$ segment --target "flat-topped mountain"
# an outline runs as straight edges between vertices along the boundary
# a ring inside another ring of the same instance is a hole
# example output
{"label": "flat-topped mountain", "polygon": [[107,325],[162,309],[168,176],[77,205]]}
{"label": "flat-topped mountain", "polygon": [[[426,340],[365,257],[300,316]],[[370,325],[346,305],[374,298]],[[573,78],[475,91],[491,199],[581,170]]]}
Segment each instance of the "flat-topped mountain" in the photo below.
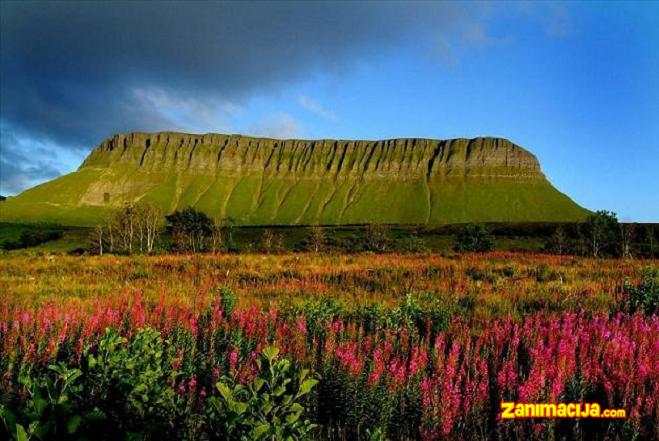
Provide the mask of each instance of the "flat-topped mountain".
{"label": "flat-topped mountain", "polygon": [[191,205],[217,219],[230,218],[242,225],[328,224],[384,223],[393,224],[437,224],[484,221],[580,221],[589,213],[552,186],[541,171],[538,160],[533,154],[505,139],[487,138],[440,140],[424,139],[394,139],[375,141],[274,139],[215,134],[198,135],[168,132],[119,134],[104,141],[92,151],[77,171],[32,188],[0,204],[0,221],[43,221],[74,225],[92,225],[100,221],[110,209],[129,201],[145,200],[158,204],[166,213]]}

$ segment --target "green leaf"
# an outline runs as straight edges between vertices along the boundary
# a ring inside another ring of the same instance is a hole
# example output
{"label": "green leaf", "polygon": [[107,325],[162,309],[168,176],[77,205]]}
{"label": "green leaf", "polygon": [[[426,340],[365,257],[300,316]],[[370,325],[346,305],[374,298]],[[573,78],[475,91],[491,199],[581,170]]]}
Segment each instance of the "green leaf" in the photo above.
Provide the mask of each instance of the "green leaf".
{"label": "green leaf", "polygon": [[69,434],[71,434],[75,433],[78,429],[82,421],[82,417],[78,415],[77,415],[70,417],[67,422],[67,430]]}
{"label": "green leaf", "polygon": [[303,382],[300,386],[299,393],[298,391],[298,396],[301,396],[306,394],[309,393],[318,382],[318,380],[312,379],[308,379]]}
{"label": "green leaf", "polygon": [[279,349],[273,346],[268,346],[263,349],[263,355],[271,362],[276,358],[279,353]]}
{"label": "green leaf", "polygon": [[286,418],[286,422],[289,424],[294,424],[299,418],[300,414],[296,413],[290,413]]}
{"label": "green leaf", "polygon": [[257,392],[261,389],[265,382],[266,381],[259,377],[256,377],[254,381],[254,391]]}
{"label": "green leaf", "polygon": [[13,412],[7,407],[1,404],[0,405],[0,417],[4,422],[8,429],[8,430],[12,431],[16,425],[17,418]]}
{"label": "green leaf", "polygon": [[268,402],[264,404],[263,405],[262,409],[262,413],[267,415],[268,414],[272,411],[273,407],[272,403]]}
{"label": "green leaf", "polygon": [[68,383],[72,383],[73,382],[77,379],[82,376],[82,371],[78,369],[73,369],[68,371],[67,378],[66,378]]}
{"label": "green leaf", "polygon": [[50,432],[53,425],[54,425],[54,421],[38,422],[40,421],[33,421],[29,426],[29,430],[30,435],[34,435],[41,440],[45,440]]}
{"label": "green leaf", "polygon": [[230,411],[231,411],[239,415],[242,415],[247,409],[249,404],[232,400],[227,403]]}
{"label": "green leaf", "polygon": [[299,414],[303,412],[304,410],[303,406],[298,403],[294,403],[291,407],[291,412],[297,413]]}
{"label": "green leaf", "polygon": [[107,419],[107,416],[105,412],[98,408],[94,408],[93,410],[89,411],[84,414],[84,418],[89,421],[95,422],[102,421]]}
{"label": "green leaf", "polygon": [[48,405],[48,402],[44,399],[40,397],[40,394],[35,394],[33,402],[36,411],[39,416],[43,415]]}
{"label": "green leaf", "polygon": [[260,437],[267,432],[270,428],[270,424],[266,422],[256,426],[253,430],[253,436],[254,438],[258,438]]}
{"label": "green leaf", "polygon": [[224,400],[228,402],[233,400],[233,394],[231,390],[228,385],[224,384],[225,383],[217,382],[216,386],[219,392],[224,399]]}
{"label": "green leaf", "polygon": [[17,441],[27,441],[30,439],[29,438],[23,426],[19,424],[16,424],[16,437]]}

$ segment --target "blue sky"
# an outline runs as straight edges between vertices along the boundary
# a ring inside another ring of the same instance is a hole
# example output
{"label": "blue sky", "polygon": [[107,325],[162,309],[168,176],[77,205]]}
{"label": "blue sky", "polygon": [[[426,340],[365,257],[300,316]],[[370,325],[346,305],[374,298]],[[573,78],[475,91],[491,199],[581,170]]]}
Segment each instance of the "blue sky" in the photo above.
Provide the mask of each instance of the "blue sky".
{"label": "blue sky", "polygon": [[[397,137],[448,138],[486,136],[505,137],[537,154],[546,175],[558,188],[589,209],[613,209],[622,220],[659,222],[659,2],[557,3],[386,3],[361,4],[334,3],[307,5],[301,3],[232,5],[146,3],[131,11],[122,4],[89,7],[56,15],[16,4],[2,4],[2,89],[0,161],[0,194],[14,194],[31,185],[75,169],[93,146],[116,132],[132,130],[180,130],[194,132],[226,132],[279,137],[370,139]],[[116,29],[112,24],[132,18],[149,25],[120,36],[93,32],[93,25]],[[37,36],[27,34],[38,25]]]}

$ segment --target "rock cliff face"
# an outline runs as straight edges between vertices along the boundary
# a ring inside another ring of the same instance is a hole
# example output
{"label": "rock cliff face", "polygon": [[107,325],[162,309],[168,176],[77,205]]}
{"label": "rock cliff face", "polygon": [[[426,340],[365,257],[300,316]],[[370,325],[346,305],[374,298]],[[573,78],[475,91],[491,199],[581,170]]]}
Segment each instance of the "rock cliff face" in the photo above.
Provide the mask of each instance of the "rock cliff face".
{"label": "rock cliff face", "polygon": [[122,164],[149,172],[169,170],[206,175],[229,174],[239,175],[246,172],[256,172],[271,176],[291,177],[291,173],[300,176],[322,178],[329,176],[348,176],[361,178],[388,177],[393,179],[425,177],[429,179],[446,176],[483,176],[492,177],[543,178],[538,161],[531,153],[504,139],[491,138],[459,139],[443,141],[424,139],[394,139],[378,141],[316,140],[281,140],[217,134],[193,135],[166,132],[162,133],[140,133],[120,134],[106,140],[91,153],[81,167],[106,167]]}
{"label": "rock cliff face", "polygon": [[97,146],[77,171],[29,190],[5,202],[0,217],[8,220],[24,218],[32,211],[32,220],[45,220],[73,224],[93,224],[108,210],[127,201],[147,200],[158,204],[166,212],[192,205],[218,219],[232,217],[237,224],[253,225],[284,224],[340,224],[367,223],[432,224],[478,221],[562,221],[583,219],[587,212],[555,189],[545,178],[534,155],[505,139],[487,138],[442,140],[420,139],[395,139],[375,141],[317,140],[283,140],[214,134],[198,135],[163,132],[119,134]]}

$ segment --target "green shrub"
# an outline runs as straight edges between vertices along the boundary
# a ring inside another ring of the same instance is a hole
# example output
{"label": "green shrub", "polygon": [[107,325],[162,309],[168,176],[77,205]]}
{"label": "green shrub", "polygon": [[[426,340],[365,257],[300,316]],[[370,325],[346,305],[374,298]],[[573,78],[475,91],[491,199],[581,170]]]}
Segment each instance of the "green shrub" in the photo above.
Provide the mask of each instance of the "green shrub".
{"label": "green shrub", "polygon": [[220,289],[219,295],[220,299],[220,303],[225,314],[228,318],[231,315],[238,301],[238,297],[231,288],[227,287]]}
{"label": "green shrub", "polygon": [[404,251],[408,252],[417,253],[425,253],[430,251],[430,248],[426,245],[425,241],[416,234],[412,234],[407,237],[404,242]]}
{"label": "green shrub", "polygon": [[104,418],[103,414],[95,409],[90,411],[82,412],[79,405],[79,399],[83,391],[83,386],[79,380],[82,374],[79,369],[69,368],[63,363],[56,365],[51,365],[46,372],[34,375],[28,370],[20,373],[19,382],[26,390],[29,398],[17,408],[11,409],[5,405],[0,405],[0,415],[9,434],[17,441],[26,441],[32,438],[40,440],[54,440],[83,439],[81,428],[88,422]]}
{"label": "green shrub", "polygon": [[481,224],[466,224],[459,233],[454,247],[455,251],[462,252],[480,252],[491,251],[493,248],[493,239],[486,227]]}
{"label": "green shrub", "polygon": [[546,263],[541,263],[532,271],[532,275],[535,277],[538,282],[546,282],[559,280],[563,279],[560,273],[553,269]]}
{"label": "green shrub", "polygon": [[13,240],[9,239],[0,242],[0,249],[10,250],[34,247],[42,244],[46,242],[57,240],[63,237],[63,230],[30,230],[22,231],[18,239]]}
{"label": "green shrub", "polygon": [[493,283],[496,281],[496,277],[489,269],[485,271],[475,267],[470,267],[465,270],[465,274],[474,281],[480,281],[488,283]]}
{"label": "green shrub", "polygon": [[224,377],[216,385],[219,394],[208,398],[209,425],[214,428],[215,434],[226,440],[299,440],[308,439],[316,425],[303,418],[305,408],[302,403],[302,398],[310,392],[319,381],[308,377],[308,370],[302,370],[297,376],[292,373],[290,360],[278,357],[279,349],[269,346],[263,350],[261,358],[257,360],[259,372],[252,382],[246,385],[238,384],[232,377]]}
{"label": "green shrub", "polygon": [[93,352],[88,347],[84,352],[84,361],[89,389],[86,393],[88,398],[99,405],[101,409],[117,427],[128,433],[140,433],[156,437],[161,433],[165,433],[173,428],[177,405],[176,396],[172,385],[178,372],[167,369],[171,364],[172,354],[165,354],[165,345],[159,332],[150,328],[142,328],[129,340],[119,335],[112,328],[108,328]]}
{"label": "green shrub", "polygon": [[659,312],[659,268],[650,268],[645,270],[639,283],[635,286],[628,280],[625,281],[624,289],[625,297],[625,307],[631,312],[642,311],[647,314],[651,314]]}

